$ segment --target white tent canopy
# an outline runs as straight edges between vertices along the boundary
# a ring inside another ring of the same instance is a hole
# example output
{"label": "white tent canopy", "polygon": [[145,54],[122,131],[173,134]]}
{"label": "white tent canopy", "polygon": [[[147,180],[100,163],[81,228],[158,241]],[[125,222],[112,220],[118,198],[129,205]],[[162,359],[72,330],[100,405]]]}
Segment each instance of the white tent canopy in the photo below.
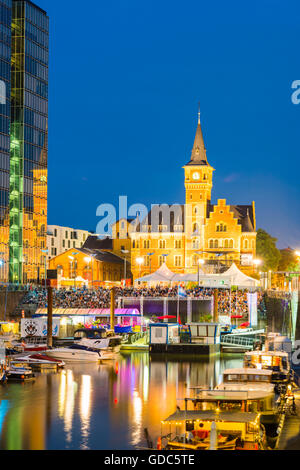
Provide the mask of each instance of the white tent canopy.
{"label": "white tent canopy", "polygon": [[254,287],[259,285],[259,281],[251,277],[246,275],[241,271],[239,269],[234,262],[229,269],[221,275],[232,277],[231,278],[231,285],[241,286],[246,287]]}
{"label": "white tent canopy", "polygon": [[166,265],[166,263],[163,263],[161,267],[156,271],[155,272],[140,278],[136,279],[135,282],[145,282],[149,283],[154,282],[152,283],[159,282],[165,283],[169,282],[172,282],[172,280],[175,275]]}
{"label": "white tent canopy", "polygon": [[[259,281],[246,275],[233,263],[227,271],[221,274],[205,274],[201,269],[199,272],[199,285],[203,287],[220,287],[227,288],[233,285],[247,288],[248,287],[255,287],[259,285]],[[135,280],[135,283],[140,282],[151,283],[155,284],[161,283],[198,282],[198,273],[177,274],[172,272],[165,263],[158,269],[158,270],[150,274]]]}

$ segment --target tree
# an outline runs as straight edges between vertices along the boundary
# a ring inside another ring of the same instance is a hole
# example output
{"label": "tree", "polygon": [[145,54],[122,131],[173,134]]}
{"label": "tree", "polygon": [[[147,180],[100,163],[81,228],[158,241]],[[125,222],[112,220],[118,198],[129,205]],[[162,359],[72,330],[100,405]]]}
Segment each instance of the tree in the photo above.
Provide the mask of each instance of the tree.
{"label": "tree", "polygon": [[296,272],[299,271],[300,266],[299,265],[299,260],[294,250],[289,247],[289,248],[284,249],[280,250],[281,254],[281,258],[279,264],[278,270],[288,272],[288,271],[292,272]]}
{"label": "tree", "polygon": [[281,257],[280,250],[276,246],[277,239],[273,237],[264,230],[259,228],[257,232],[256,245],[256,251],[257,257],[261,259],[263,263],[262,268],[263,271],[273,270],[277,270]]}

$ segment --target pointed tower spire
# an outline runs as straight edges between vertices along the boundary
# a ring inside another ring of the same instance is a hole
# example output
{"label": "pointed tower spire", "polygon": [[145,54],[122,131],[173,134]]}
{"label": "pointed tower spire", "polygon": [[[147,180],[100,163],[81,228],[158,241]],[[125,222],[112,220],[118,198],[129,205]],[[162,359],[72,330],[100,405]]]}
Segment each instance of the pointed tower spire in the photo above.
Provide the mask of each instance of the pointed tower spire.
{"label": "pointed tower spire", "polygon": [[206,155],[206,150],[203,137],[200,119],[200,104],[199,102],[198,113],[198,123],[195,137],[190,163],[189,161],[188,165],[208,165],[208,163]]}

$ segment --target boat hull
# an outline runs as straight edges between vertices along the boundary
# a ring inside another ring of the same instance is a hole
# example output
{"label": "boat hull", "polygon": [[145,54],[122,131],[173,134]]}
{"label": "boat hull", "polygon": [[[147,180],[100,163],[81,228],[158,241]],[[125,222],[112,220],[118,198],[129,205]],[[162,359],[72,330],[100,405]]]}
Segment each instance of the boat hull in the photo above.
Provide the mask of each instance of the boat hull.
{"label": "boat hull", "polygon": [[46,353],[48,356],[68,362],[97,362],[101,359],[100,355],[96,352],[70,349],[66,348],[61,348],[59,349],[47,350]]}

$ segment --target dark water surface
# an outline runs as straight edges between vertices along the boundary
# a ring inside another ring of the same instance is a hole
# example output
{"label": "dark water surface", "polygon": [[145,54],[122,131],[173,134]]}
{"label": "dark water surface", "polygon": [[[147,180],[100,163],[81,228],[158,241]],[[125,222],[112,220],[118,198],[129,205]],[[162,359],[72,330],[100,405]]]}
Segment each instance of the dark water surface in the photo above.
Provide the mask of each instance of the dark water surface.
{"label": "dark water surface", "polygon": [[224,356],[196,361],[183,356],[173,357],[154,356],[150,359],[148,353],[133,352],[119,355],[115,361],[105,361],[101,364],[79,364],[69,365],[57,374],[51,373],[37,374],[35,382],[26,384],[12,383],[0,386],[0,448],[13,450],[22,449],[130,449],[146,445],[143,429],[147,427],[151,436],[155,441],[160,432],[160,421],[176,410],[176,398],[183,398],[187,386],[203,385],[210,388],[220,382],[222,372],[225,368],[242,366],[242,356]]}

